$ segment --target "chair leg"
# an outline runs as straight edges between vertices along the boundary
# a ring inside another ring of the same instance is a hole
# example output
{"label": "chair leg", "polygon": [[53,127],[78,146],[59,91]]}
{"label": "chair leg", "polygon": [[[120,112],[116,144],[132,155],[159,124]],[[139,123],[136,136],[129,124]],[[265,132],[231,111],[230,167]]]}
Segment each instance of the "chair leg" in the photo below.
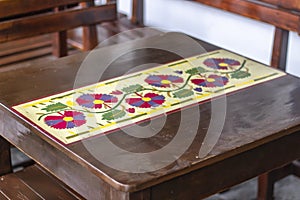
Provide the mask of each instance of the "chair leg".
{"label": "chair leg", "polygon": [[[67,43],[67,31],[62,31],[53,34],[53,47],[52,54],[57,57],[60,57],[67,56],[68,52]],[[64,9],[64,7],[56,7],[55,9],[54,7],[54,12],[58,12]]]}
{"label": "chair leg", "polygon": [[97,30],[95,25],[89,25],[91,26],[87,26],[83,27],[83,49],[84,51],[91,50],[97,46],[98,45]]}
{"label": "chair leg", "polygon": [[144,13],[144,0],[133,0],[132,3],[132,16],[131,21],[133,24],[142,25],[143,25],[144,21],[144,15],[143,17]]}
{"label": "chair leg", "polygon": [[[84,26],[83,29],[83,49],[84,51],[91,50],[97,46],[98,45],[98,41],[97,30],[96,25],[90,25],[88,26]],[[85,3],[80,3],[80,6],[85,7],[95,6],[93,5],[96,3],[92,2],[83,2]]]}
{"label": "chair leg", "polygon": [[3,174],[11,173],[12,171],[11,158],[10,147],[10,143],[5,140],[1,135],[0,138],[0,175],[5,175]]}
{"label": "chair leg", "polygon": [[289,31],[281,29],[277,27],[276,26],[274,40],[273,44],[273,48],[271,65],[272,67],[279,68],[285,71],[286,67],[287,52],[289,35]]}
{"label": "chair leg", "polygon": [[67,56],[67,35],[66,31],[61,31],[63,32],[58,32],[53,34],[53,49],[52,54],[57,57],[60,57]]}

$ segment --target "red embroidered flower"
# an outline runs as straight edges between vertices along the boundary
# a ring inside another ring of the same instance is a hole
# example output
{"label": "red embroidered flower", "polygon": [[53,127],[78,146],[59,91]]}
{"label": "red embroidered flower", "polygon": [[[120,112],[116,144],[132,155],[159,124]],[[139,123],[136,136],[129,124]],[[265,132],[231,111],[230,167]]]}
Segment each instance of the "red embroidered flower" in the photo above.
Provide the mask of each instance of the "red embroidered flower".
{"label": "red embroidered flower", "polygon": [[221,87],[227,84],[228,82],[228,78],[223,76],[214,75],[210,75],[206,78],[198,79],[194,79],[190,80],[193,81],[191,82],[199,86],[208,87]]}
{"label": "red embroidered flower", "polygon": [[131,105],[136,107],[145,108],[156,107],[164,103],[165,101],[165,97],[163,95],[159,95],[154,93],[148,93],[143,96],[141,95],[136,94],[140,97],[134,98],[127,98],[125,102]]}
{"label": "red embroidered flower", "polygon": [[86,123],[85,117],[83,114],[83,113],[75,111],[64,111],[64,113],[63,114],[59,112],[55,115],[52,115],[45,117],[44,122],[49,126],[58,129],[68,129],[81,126],[82,125]]}
{"label": "red embroidered flower", "polygon": [[107,104],[112,103],[116,103],[118,100],[118,98],[112,95],[104,94],[84,94],[82,95],[76,99],[76,102],[80,105],[84,107],[90,108],[94,108],[98,109],[102,108],[103,105],[107,107],[111,107]]}

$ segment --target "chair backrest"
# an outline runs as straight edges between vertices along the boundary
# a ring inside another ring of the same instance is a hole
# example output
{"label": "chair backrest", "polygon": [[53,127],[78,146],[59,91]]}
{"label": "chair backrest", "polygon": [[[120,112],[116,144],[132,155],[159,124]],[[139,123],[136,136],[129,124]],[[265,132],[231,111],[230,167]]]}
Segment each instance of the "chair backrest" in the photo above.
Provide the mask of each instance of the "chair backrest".
{"label": "chair backrest", "polygon": [[271,4],[284,8],[293,10],[300,11],[300,0],[261,0],[261,1]]}
{"label": "chair backrest", "polygon": [[116,13],[116,5],[113,1],[105,5],[95,5],[94,0],[0,0],[0,43],[35,36],[50,33],[60,32],[82,26],[91,26],[98,23],[115,20],[117,16]]}
{"label": "chair backrest", "polygon": [[287,47],[288,43],[289,31],[292,31],[300,33],[300,0],[234,0],[194,0],[194,1],[210,6],[230,12],[267,23],[275,26],[275,32],[272,57],[271,66],[285,70],[287,54]]}

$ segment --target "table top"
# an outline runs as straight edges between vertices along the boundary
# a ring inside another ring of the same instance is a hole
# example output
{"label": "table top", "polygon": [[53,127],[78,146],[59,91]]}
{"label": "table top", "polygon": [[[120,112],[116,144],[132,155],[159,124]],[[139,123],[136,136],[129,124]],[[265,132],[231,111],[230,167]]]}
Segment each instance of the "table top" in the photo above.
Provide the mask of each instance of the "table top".
{"label": "table top", "polygon": [[[291,75],[280,77],[206,102],[199,105],[175,112],[141,123],[139,127],[145,127],[149,131],[155,133],[153,137],[145,138],[134,137],[123,133],[135,131],[138,127],[129,127],[114,132],[104,137],[97,136],[67,145],[56,142],[43,134],[40,129],[14,113],[12,106],[69,90],[96,82],[120,76],[128,72],[133,67],[139,66],[135,71],[170,62],[204,52],[203,47],[209,52],[218,48],[214,46],[200,41],[191,45],[191,41],[182,34],[176,33],[167,33],[144,39],[111,46],[95,50],[93,54],[103,54],[102,58],[107,58],[104,62],[99,61],[95,62],[94,57],[85,53],[63,58],[53,62],[39,63],[12,69],[0,69],[0,94],[2,127],[3,136],[13,143],[18,145],[24,151],[42,151],[43,145],[35,145],[39,142],[43,142],[72,160],[108,184],[121,191],[137,191],[154,185],[241,153],[289,134],[300,130],[300,79]],[[138,173],[130,171],[121,171],[109,166],[126,165],[144,163],[140,166],[149,166],[148,172]],[[175,153],[179,147],[183,149],[183,153],[177,154],[170,152],[159,154],[169,144],[178,139],[181,141],[173,146]],[[36,138],[30,147],[22,145],[28,135]],[[95,69],[103,68],[100,76],[92,70],[83,70],[82,64]],[[59,163],[45,163],[54,168],[59,168]],[[115,54],[122,53],[115,57],[108,58],[113,51]],[[121,152],[115,151],[116,146],[126,150]],[[181,136],[177,133],[187,134],[192,137]],[[158,152],[158,154],[147,156],[150,152]],[[45,157],[52,152],[42,152]],[[156,169],[163,162],[165,167]],[[99,156],[97,152],[106,152]],[[194,119],[200,119],[196,124]],[[81,80],[77,83],[79,75]],[[89,63],[89,58],[94,61]],[[181,122],[185,126],[180,126]]]}

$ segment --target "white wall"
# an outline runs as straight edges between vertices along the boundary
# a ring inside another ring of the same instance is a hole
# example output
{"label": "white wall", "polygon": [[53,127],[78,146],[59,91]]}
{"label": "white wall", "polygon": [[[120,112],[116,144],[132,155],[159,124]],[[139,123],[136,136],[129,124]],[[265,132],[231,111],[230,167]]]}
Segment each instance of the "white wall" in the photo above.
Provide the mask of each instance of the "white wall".
{"label": "white wall", "polygon": [[[181,0],[145,0],[145,25],[159,28],[171,31],[180,31],[195,37],[209,42],[259,61],[266,64],[270,63],[274,33],[274,27],[270,25],[247,18],[227,12],[189,1]],[[292,32],[290,35],[289,47],[288,52],[287,71],[292,74],[296,75],[300,77],[300,36],[297,34]],[[130,16],[131,10],[131,0],[119,0],[118,4],[119,10],[126,13]]]}

